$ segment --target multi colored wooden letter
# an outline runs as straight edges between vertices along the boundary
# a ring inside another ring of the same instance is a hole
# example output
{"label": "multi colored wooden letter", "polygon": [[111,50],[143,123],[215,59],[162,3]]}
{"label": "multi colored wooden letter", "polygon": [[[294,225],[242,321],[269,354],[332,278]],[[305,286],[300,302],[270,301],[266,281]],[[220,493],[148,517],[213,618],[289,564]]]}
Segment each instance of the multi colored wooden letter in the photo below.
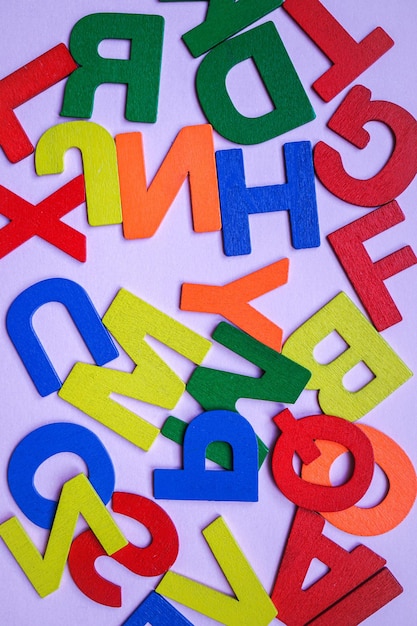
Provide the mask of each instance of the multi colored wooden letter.
{"label": "multi colored wooden letter", "polygon": [[[346,532],[361,536],[373,536],[388,532],[400,524],[410,511],[415,502],[417,491],[417,478],[413,464],[402,448],[393,440],[382,432],[372,427],[360,424],[358,428],[364,432],[372,444],[375,461],[387,477],[388,489],[381,502],[371,507],[361,507],[356,505],[343,511],[321,513],[324,518],[338,528]],[[320,451],[320,457],[308,465],[303,465],[301,474],[303,479],[320,484],[331,485],[329,474],[332,463],[342,454],[347,451],[345,447],[336,443],[328,441],[315,441],[316,445]]]}
{"label": "multi colored wooden letter", "polygon": [[[112,555],[113,559],[120,563],[139,576],[153,577],[163,574],[168,570],[175,561],[178,553],[179,543],[176,529],[170,517],[161,507],[151,500],[142,496],[130,493],[114,492],[112,500],[112,508],[114,512],[125,515],[136,520],[147,528],[151,536],[150,544],[141,548],[130,543]],[[91,530],[87,530],[74,539],[69,555],[68,563],[72,578],[79,589],[88,597],[96,602],[107,606],[118,607],[122,605],[121,588],[100,575],[95,568],[96,559],[107,554]]]}
{"label": "multi colored wooden letter", "polygon": [[[208,445],[205,452],[206,458],[216,463],[225,469],[229,470],[233,470],[233,451],[228,443],[221,441],[214,441]],[[173,416],[169,416],[161,429],[161,434],[167,438],[181,445],[184,443],[184,438],[188,425],[187,423]],[[269,449],[257,435],[258,453],[258,470],[261,467],[269,451]]]}
{"label": "multi colored wooden letter", "polygon": [[33,586],[41,597],[45,597],[58,589],[66,563],[78,517],[81,513],[107,553],[111,555],[125,546],[127,542],[114,522],[102,501],[96,493],[85,475],[81,474],[64,484],[58,504],[54,521],[44,555],[42,556],[16,517],[11,518],[0,524],[0,536]]}

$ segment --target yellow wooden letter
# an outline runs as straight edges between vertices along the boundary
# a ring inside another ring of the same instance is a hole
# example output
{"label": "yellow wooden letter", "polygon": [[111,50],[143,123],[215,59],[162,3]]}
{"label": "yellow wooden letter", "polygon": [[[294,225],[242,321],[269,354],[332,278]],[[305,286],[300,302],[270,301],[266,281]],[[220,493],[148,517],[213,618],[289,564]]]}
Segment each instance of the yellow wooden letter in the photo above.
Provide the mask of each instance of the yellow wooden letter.
{"label": "yellow wooden letter", "polygon": [[[310,370],[313,374],[306,388],[318,390],[318,400],[324,413],[344,418],[350,421],[354,421],[362,417],[382,401],[411,377],[412,373],[398,356],[343,291],[329,302],[291,335],[285,343],[282,353]],[[320,364],[314,357],[314,347],[333,331],[337,332],[348,345],[347,349],[328,364]],[[358,390],[350,392],[343,384],[343,377],[360,362],[364,363],[373,374],[373,378]]]}
{"label": "yellow wooden letter", "polygon": [[122,214],[118,171],[116,149],[114,140],[107,130],[96,123],[84,121],[73,121],[56,125],[48,129],[41,137],[37,145],[35,153],[35,161],[36,171],[38,175],[63,173],[64,169],[63,156],[68,149],[76,147],[81,151],[85,181],[88,222],[92,226],[122,223]]}
{"label": "yellow wooden letter", "polygon": [[110,398],[112,392],[169,409],[174,408],[185,389],[185,384],[145,341],[146,334],[152,336],[196,364],[201,364],[212,343],[123,288],[118,293],[102,320],[104,324],[138,367],[131,373],[78,362],[71,371],[59,392],[59,396],[144,450],[148,450],[160,431],[156,427]]}
{"label": "yellow wooden letter", "polygon": [[203,530],[203,534],[222,570],[234,592],[236,597],[232,597],[186,577],[173,572],[168,571],[156,589],[157,592],[168,597],[228,626],[266,626],[277,616],[277,610],[238,545],[223,519],[219,517]]}
{"label": "yellow wooden letter", "polygon": [[128,542],[121,533],[110,514],[85,475],[81,474],[64,483],[44,556],[41,555],[17,518],[13,517],[0,524],[0,535],[18,563],[40,596],[45,597],[58,589],[68,556],[78,517],[81,513],[106,552],[110,555],[124,547]]}

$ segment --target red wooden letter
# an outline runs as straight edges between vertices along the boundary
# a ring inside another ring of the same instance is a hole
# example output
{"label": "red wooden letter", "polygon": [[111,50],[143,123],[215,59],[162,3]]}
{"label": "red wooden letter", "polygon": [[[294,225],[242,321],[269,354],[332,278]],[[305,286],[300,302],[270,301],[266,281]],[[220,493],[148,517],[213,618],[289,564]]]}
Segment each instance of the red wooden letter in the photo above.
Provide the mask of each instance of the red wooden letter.
{"label": "red wooden letter", "polygon": [[417,258],[410,246],[406,246],[375,262],[372,261],[365,248],[363,242],[401,222],[406,219],[397,202],[394,201],[329,234],[328,239],[368,313],[374,325],[378,331],[383,331],[403,319],[383,281],[405,269],[417,263]]}
{"label": "red wooden letter", "polygon": [[353,591],[317,618],[310,622],[308,626],[356,626],[373,614],[403,592],[402,587],[387,568],[384,568]]}
{"label": "red wooden letter", "polygon": [[76,69],[77,65],[64,44],[60,44],[45,53],[1,80],[0,81],[0,144],[9,160],[14,163],[19,161],[31,154],[34,148],[14,113],[15,108],[26,102],[63,79]]}
{"label": "red wooden letter", "polygon": [[333,66],[327,71],[314,83],[313,87],[323,100],[327,102],[332,99],[374,63],[394,45],[393,41],[381,27],[376,28],[358,44],[324,6],[317,0],[285,0],[283,7],[332,62]]}
{"label": "red wooden letter", "polygon": [[[372,594],[376,582],[383,579],[386,585],[386,571],[391,576],[387,569],[383,569],[385,560],[363,545],[356,546],[350,553],[322,534],[325,521],[318,514],[299,508],[296,513],[284,554],[279,569],[271,598],[278,610],[279,619],[289,626],[303,626],[308,623],[324,626],[353,626],[360,623],[360,619],[350,621],[349,613],[356,617],[363,615],[363,619],[377,610],[401,592],[401,588],[396,581],[388,584],[379,598],[379,590]],[[319,560],[331,570],[307,588],[303,590],[303,584],[311,562],[315,558]],[[345,621],[339,619],[342,615]],[[377,578],[382,574],[382,579]]]}
{"label": "red wooden letter", "polygon": [[[372,445],[367,437],[358,427],[342,418],[326,415],[314,415],[296,420],[287,408],[275,417],[274,421],[282,432],[275,445],[272,460],[272,470],[275,482],[278,487],[286,497],[297,505],[311,510],[324,512],[343,510],[360,500],[366,492],[371,482],[374,469],[374,458]],[[342,485],[333,487],[315,484],[305,481],[296,474],[293,467],[293,457],[296,452],[303,462],[307,465],[320,456],[320,451],[313,440],[322,439],[341,443],[350,451],[354,458],[354,471],[349,480]]]}
{"label": "red wooden letter", "polygon": [[[165,573],[175,561],[178,553],[179,546],[178,537],[174,524],[168,515],[161,507],[151,500],[140,495],[118,492],[114,492],[112,500],[112,507],[114,512],[123,514],[132,518],[146,526],[152,536],[151,543],[145,547],[138,547],[130,543],[120,550],[114,553],[111,557],[138,575],[152,577]],[[120,587],[99,575],[94,566],[97,557],[107,555],[91,530],[86,530],[73,541],[69,556],[69,568],[74,581],[78,587],[87,597],[103,605],[117,607],[121,606],[121,591]]]}
{"label": "red wooden letter", "polygon": [[4,187],[0,185],[0,214],[8,218],[10,222],[0,230],[0,258],[2,258],[33,237],[38,236],[81,262],[86,262],[86,239],[83,234],[61,221],[61,218],[85,201],[85,194],[84,175],[79,175],[49,196],[37,205],[33,205]]}
{"label": "red wooden letter", "polygon": [[352,177],[345,170],[339,153],[324,142],[317,142],[314,153],[314,163],[317,176],[328,190],[336,196],[349,203],[365,207],[375,207],[390,202],[403,192],[413,180],[417,171],[417,122],[411,114],[398,105],[384,101],[371,101],[371,91],[363,86],[354,86],[328,123],[329,128],[358,148],[364,149],[370,140],[370,134],[362,127],[370,121],[378,121],[387,125],[394,135],[394,149],[385,166],[373,177],[363,180]]}

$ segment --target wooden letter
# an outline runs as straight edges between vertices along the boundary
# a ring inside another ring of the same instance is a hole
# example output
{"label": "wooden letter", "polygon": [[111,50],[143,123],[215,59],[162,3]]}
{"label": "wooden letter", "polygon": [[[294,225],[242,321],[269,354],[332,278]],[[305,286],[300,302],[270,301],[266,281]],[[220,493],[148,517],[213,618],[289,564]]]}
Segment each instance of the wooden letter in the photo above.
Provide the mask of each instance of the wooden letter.
{"label": "wooden letter", "polygon": [[0,81],[0,145],[3,149],[7,158],[14,164],[33,153],[34,148],[14,113],[14,109],[31,99],[63,79],[76,69],[77,65],[74,61],[65,45],[61,43],[22,67]]}
{"label": "wooden letter", "polygon": [[76,121],[64,123],[51,127],[42,135],[36,147],[35,158],[36,171],[38,175],[55,174],[64,172],[64,154],[68,149],[76,147],[81,151],[84,173],[88,221],[91,226],[95,226],[121,223],[122,219],[120,194],[115,143],[111,135],[101,126],[93,122]]}
{"label": "wooden letter", "polygon": [[382,28],[378,27],[365,37],[361,42],[357,43],[325,7],[317,0],[285,0],[284,8],[330,60],[334,64],[312,86],[326,103],[332,99],[374,63],[393,46],[394,42]]}
{"label": "wooden letter", "polygon": [[404,247],[373,263],[365,247],[363,242],[390,228],[403,221],[405,217],[397,202],[393,201],[328,235],[329,242],[352,283],[377,330],[382,331],[401,321],[402,317],[393,299],[385,286],[383,281],[417,263],[417,258],[410,246]]}
{"label": "wooden letter", "polygon": [[284,158],[287,177],[287,183],[258,187],[246,187],[243,154],[240,149],[217,151],[216,156],[218,175],[224,252],[228,256],[251,254],[251,244],[249,226],[249,215],[288,210],[290,222],[292,244],[295,249],[316,247],[320,246],[320,237],[316,198],[315,181],[311,146],[309,142],[284,143]]}
{"label": "wooden letter", "polygon": [[182,287],[180,308],[184,310],[205,312],[219,314],[232,323],[236,325],[259,341],[280,353],[282,345],[282,329],[276,325],[250,305],[250,301],[288,282],[288,275],[289,259],[285,258],[223,286],[184,283]]}
{"label": "wooden letter", "polygon": [[309,623],[312,626],[356,626],[372,615],[403,592],[403,588],[387,568],[384,568],[370,578],[315,619]]}
{"label": "wooden letter", "polygon": [[340,154],[333,148],[321,141],[316,144],[314,152],[314,162],[316,174],[327,189],[336,196],[349,203],[365,207],[374,207],[385,204],[393,200],[407,188],[414,178],[417,170],[417,122],[413,116],[402,107],[387,101],[371,101],[371,91],[363,86],[354,86],[328,123],[329,128],[358,148],[363,150],[369,142],[371,136],[364,127],[368,122],[377,121],[386,125],[394,136],[394,149],[387,162],[381,170],[369,179],[358,179],[351,176],[345,171]]}
{"label": "wooden letter", "polygon": [[[414,467],[408,456],[398,444],[382,432],[372,427],[360,424],[358,428],[364,432],[372,444],[376,464],[380,466],[387,478],[388,484],[388,490],[381,502],[372,507],[353,506],[343,511],[321,513],[325,519],[338,528],[346,532],[361,536],[373,536],[388,532],[400,524],[410,511],[415,501],[417,492],[417,479]],[[346,453],[346,448],[339,444],[328,441],[316,441],[315,443],[320,451],[320,457],[308,465],[302,465],[302,479],[321,484],[330,485],[329,471],[332,464],[340,454]]]}
{"label": "wooden letter", "polygon": [[282,5],[283,0],[239,0],[239,4],[233,0],[209,0],[207,14],[204,22],[183,35],[183,39],[193,56],[197,57],[203,54],[213,47],[244,29],[259,19],[272,11]]}
{"label": "wooden letter", "polygon": [[125,626],[148,626],[150,623],[153,626],[193,626],[193,624],[188,620],[175,608],[160,595],[153,590],[122,625]]}
{"label": "wooden letter", "polygon": [[[225,469],[229,470],[233,469],[233,451],[228,443],[221,441],[214,441],[208,445],[205,452],[206,458],[216,463]],[[188,425],[187,423],[173,416],[169,416],[166,420],[161,430],[161,434],[167,438],[181,445],[183,445],[185,435]],[[261,467],[269,451],[269,449],[258,436],[257,438],[258,450],[258,470]]]}
{"label": "wooden letter", "polygon": [[194,231],[198,232],[219,231],[221,226],[216,167],[214,156],[213,133],[210,125],[184,127],[178,134],[151,184],[147,187],[145,163],[142,136],[139,132],[116,135],[116,142],[122,203],[124,236],[128,239],[144,238],[153,236],[157,230],[185,180],[189,178]]}
{"label": "wooden letter", "polygon": [[33,237],[38,236],[60,249],[80,262],[86,262],[86,237],[70,226],[62,222],[61,218],[80,205],[85,199],[84,177],[80,175],[55,192],[37,205],[33,205],[4,187],[0,185],[0,213],[10,220],[9,224],[0,229],[0,258],[2,258]]}
{"label": "wooden letter", "polygon": [[[153,577],[163,574],[168,570],[175,561],[178,553],[179,543],[176,529],[170,517],[161,507],[151,500],[140,495],[118,492],[114,492],[112,500],[113,512],[125,515],[136,520],[147,528],[151,536],[151,541],[148,546],[138,547],[130,543],[120,550],[112,555],[113,559],[120,563],[139,576]],[[87,530],[74,539],[69,555],[68,563],[72,578],[77,586],[87,597],[103,605],[117,607],[121,606],[121,587],[100,576],[95,568],[95,560],[107,554],[91,530]]]}
{"label": "wooden letter", "polygon": [[[353,424],[341,418],[327,415],[314,415],[295,420],[290,411],[286,409],[275,417],[274,421],[282,432],[275,445],[272,460],[272,469],[275,483],[286,497],[297,505],[310,510],[319,511],[336,511],[345,510],[360,500],[366,492],[371,482],[374,468],[374,458],[372,446],[366,435]],[[315,443],[315,439],[323,439],[342,443],[354,457],[354,472],[344,484],[337,486],[318,484],[300,478],[293,468],[293,457],[296,452],[303,463],[308,465],[320,456],[320,450]]]}
{"label": "wooden letter", "polygon": [[[349,607],[361,612],[361,601],[367,606],[377,604],[379,608],[389,601],[378,597],[379,591],[375,591],[375,600],[372,596],[373,575],[384,570],[385,560],[363,545],[358,546],[349,552],[322,534],[324,520],[316,513],[299,508],[296,513],[271,597],[278,611],[279,619],[288,626],[304,626],[311,623],[331,626],[348,624],[352,626],[359,624],[361,620],[354,621],[349,619],[349,611],[344,613],[344,621],[336,622],[319,617],[316,622],[315,618],[331,606],[330,611],[344,602],[346,597],[351,599]],[[329,568],[328,572],[305,590],[302,586],[311,562],[315,557]],[[360,589],[362,584],[364,592],[355,600],[355,590]],[[342,612],[342,606],[334,612],[340,616]],[[369,595],[365,594],[368,587]]]}
{"label": "wooden letter", "polygon": [[[183,451],[183,469],[178,470],[166,469],[154,469],[154,495],[156,499],[197,500],[233,501],[257,502],[258,498],[258,449],[256,436],[249,422],[240,415],[233,411],[218,410],[205,412],[194,418],[187,428],[184,438]],[[206,469],[205,464],[207,446],[214,441],[228,442],[233,451],[233,469],[221,471]]]}
{"label": "wooden letter", "polygon": [[48,542],[45,552],[43,557],[39,552],[17,518],[13,517],[0,524],[0,535],[35,589],[41,597],[45,597],[58,589],[65,566],[70,548],[78,517],[81,514],[95,534],[106,552],[111,555],[128,544],[99,497],[84,474],[79,475],[65,483],[62,490]]}
{"label": "wooden letter", "polygon": [[156,589],[157,592],[228,626],[267,626],[275,617],[277,612],[273,604],[221,516],[203,530],[203,534],[232,589],[236,597],[215,590],[203,584],[171,571],[167,572]]}
{"label": "wooden letter", "polygon": [[114,468],[109,454],[97,436],[91,431],[77,424],[61,422],[45,425],[33,431],[21,440],[10,457],[7,475],[8,483],[11,494],[22,511],[30,521],[43,528],[50,529],[52,525],[57,506],[56,501],[43,497],[35,487],[35,474],[42,463],[54,455],[64,452],[70,452],[79,456],[86,463],[88,470],[88,479],[105,505],[109,501],[114,490],[115,482]]}
{"label": "wooden letter", "polygon": [[[204,58],[197,71],[196,82],[197,94],[202,108],[208,120],[219,134],[233,142],[241,144],[256,144],[266,141],[315,119],[315,114],[273,22],[267,22],[229,40],[212,49]],[[233,104],[226,87],[226,76],[233,67],[249,58],[253,60],[274,106],[273,110],[261,116],[252,118],[242,115]]]}
{"label": "wooden letter", "polygon": [[[323,413],[338,416],[353,422],[362,417],[381,402],[411,377],[412,373],[389,345],[366,319],[345,293],[341,292],[294,332],[284,344],[282,353],[310,370],[313,374],[306,388],[318,390],[318,399]],[[327,364],[321,364],[314,357],[314,348],[333,331],[337,332],[349,346],[344,352]],[[358,390],[350,392],[343,384],[343,377],[360,362],[364,363],[373,374],[373,378]]]}
{"label": "wooden letter", "polygon": [[[64,101],[61,115],[69,117],[90,118],[93,110],[94,96],[97,87],[104,83],[121,83],[127,85],[126,108],[126,119],[135,122],[156,122],[157,113],[164,27],[164,20],[162,16],[118,13],[97,13],[85,16],[75,24],[71,32],[69,47],[72,55],[79,65],[66,84]],[[130,44],[129,60],[103,58],[98,52],[98,45],[105,39],[127,39]]]}
{"label": "wooden letter", "polygon": [[206,410],[223,408],[232,411],[236,411],[236,401],[241,398],[248,398],[290,403],[294,403],[304,388],[311,375],[308,370],[261,343],[249,335],[222,321],[216,328],[212,335],[215,340],[260,368],[264,373],[258,378],[200,366],[195,369],[187,385],[187,390],[199,403]]}
{"label": "wooden letter", "polygon": [[95,361],[99,365],[103,365],[117,357],[118,352],[87,293],[81,286],[71,280],[60,278],[51,278],[39,282],[24,290],[12,303],[9,308],[6,319],[6,323],[8,334],[40,395],[46,396],[60,389],[62,384],[32,326],[32,319],[35,312],[42,306],[49,302],[58,302],[64,305],[68,311],[74,323],[81,334]]}
{"label": "wooden letter", "polygon": [[60,391],[59,396],[144,450],[148,450],[159,433],[159,429],[109,397],[112,392],[171,409],[176,405],[185,388],[185,384],[145,341],[147,333],[195,363],[201,363],[211,346],[210,342],[128,291],[121,289],[103,318],[104,324],[132,359],[136,366],[132,373],[92,366],[84,363],[77,363],[71,371]]}

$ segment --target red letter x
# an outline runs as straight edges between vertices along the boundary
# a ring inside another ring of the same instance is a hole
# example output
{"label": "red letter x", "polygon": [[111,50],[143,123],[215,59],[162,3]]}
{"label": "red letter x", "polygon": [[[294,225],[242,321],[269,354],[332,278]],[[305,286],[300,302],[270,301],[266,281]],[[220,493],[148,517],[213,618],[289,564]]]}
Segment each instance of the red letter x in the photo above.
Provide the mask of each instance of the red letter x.
{"label": "red letter x", "polygon": [[0,230],[0,258],[2,258],[19,246],[34,236],[37,235],[81,262],[86,262],[86,237],[59,219],[84,202],[85,196],[84,175],[79,175],[37,205],[33,205],[4,187],[0,185],[0,213],[12,221]]}

